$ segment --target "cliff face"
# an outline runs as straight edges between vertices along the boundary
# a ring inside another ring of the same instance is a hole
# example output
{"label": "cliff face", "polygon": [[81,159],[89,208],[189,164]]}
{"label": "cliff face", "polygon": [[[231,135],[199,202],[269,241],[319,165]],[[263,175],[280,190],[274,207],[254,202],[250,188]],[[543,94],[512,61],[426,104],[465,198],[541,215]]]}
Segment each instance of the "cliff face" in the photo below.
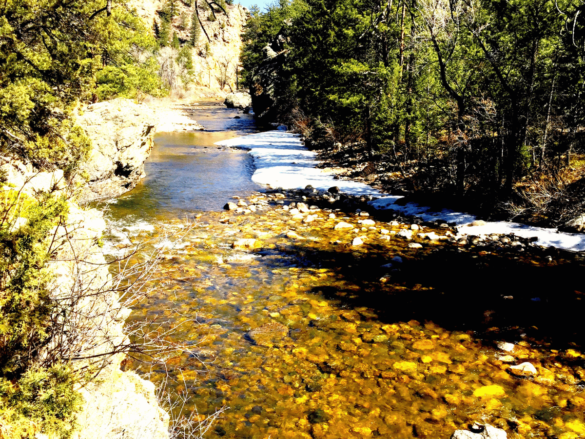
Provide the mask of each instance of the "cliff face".
{"label": "cliff face", "polygon": [[144,163],[148,157],[152,148],[156,124],[156,117],[154,112],[146,106],[126,99],[118,99],[88,106],[81,111],[77,117],[77,122],[92,140],[92,149],[89,159],[81,166],[80,171],[90,180],[86,183],[82,182],[80,201],[85,202],[118,196],[132,189],[144,175]]}
{"label": "cliff face", "polygon": [[[235,90],[240,67],[240,54],[243,43],[241,37],[249,12],[246,8],[240,5],[226,5],[227,16],[221,12],[216,13],[217,20],[212,21],[211,13],[203,7],[203,0],[198,0],[198,11],[203,23],[204,31],[201,31],[197,42],[192,52],[195,75],[196,85],[207,87],[213,90],[230,92]],[[178,12],[172,21],[171,37],[174,31],[183,45],[191,40],[191,18],[195,10],[195,0],[190,7],[181,1],[177,1]],[[165,2],[160,0],[129,0],[128,5],[133,8],[153,32],[156,25],[160,28],[161,24],[159,13],[162,9]]]}

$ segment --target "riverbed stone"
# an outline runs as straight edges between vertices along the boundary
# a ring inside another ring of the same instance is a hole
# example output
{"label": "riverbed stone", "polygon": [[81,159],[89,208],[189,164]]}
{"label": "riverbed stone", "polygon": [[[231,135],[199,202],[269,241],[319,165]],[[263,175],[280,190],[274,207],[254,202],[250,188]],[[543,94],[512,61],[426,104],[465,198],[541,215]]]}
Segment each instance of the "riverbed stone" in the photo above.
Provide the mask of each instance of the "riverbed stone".
{"label": "riverbed stone", "polygon": [[257,241],[256,239],[237,239],[232,245],[233,248],[246,248],[251,249],[256,247]]}
{"label": "riverbed stone", "polygon": [[358,246],[363,245],[363,240],[359,237],[357,237],[352,240],[352,246]]}
{"label": "riverbed stone", "polygon": [[411,230],[404,229],[399,232],[398,232],[396,236],[404,239],[408,240],[412,239],[412,236],[413,234]]}
{"label": "riverbed stone", "polygon": [[512,352],[514,350],[515,346],[513,343],[503,342],[498,342],[497,345],[498,349],[508,352]]}
{"label": "riverbed stone", "polygon": [[458,430],[453,433],[451,439],[507,439],[507,433],[503,430],[486,424],[479,427],[478,425],[474,425],[474,431],[462,430]]}
{"label": "riverbed stone", "polygon": [[249,331],[248,335],[251,340],[257,344],[263,346],[268,346],[281,340],[288,335],[289,330],[287,326],[281,324],[275,321],[272,321]]}
{"label": "riverbed stone", "polygon": [[530,362],[525,362],[518,365],[515,365],[508,368],[508,371],[512,374],[516,376],[523,377],[529,377],[537,375],[537,370]]}
{"label": "riverbed stone", "polygon": [[306,203],[297,203],[297,208],[299,211],[304,213],[309,211],[310,210]]}
{"label": "riverbed stone", "polygon": [[335,225],[334,229],[337,230],[349,229],[348,230],[354,229],[354,227],[352,224],[345,222],[342,221]]}

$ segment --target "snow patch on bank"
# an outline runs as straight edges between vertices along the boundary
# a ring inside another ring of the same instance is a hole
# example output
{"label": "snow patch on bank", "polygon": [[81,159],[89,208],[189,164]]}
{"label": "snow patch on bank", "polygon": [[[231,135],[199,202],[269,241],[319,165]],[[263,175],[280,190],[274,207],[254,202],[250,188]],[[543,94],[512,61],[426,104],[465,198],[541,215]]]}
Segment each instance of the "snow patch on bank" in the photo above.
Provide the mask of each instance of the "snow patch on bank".
{"label": "snow patch on bank", "polygon": [[557,229],[536,227],[510,222],[486,222],[485,225],[469,226],[479,218],[469,214],[453,211],[449,209],[436,210],[413,203],[398,205],[396,201],[404,197],[385,194],[363,183],[335,179],[333,174],[317,168],[317,154],[308,150],[302,143],[298,135],[278,130],[244,136],[215,143],[218,145],[249,150],[254,159],[256,170],[252,177],[253,181],[260,185],[269,185],[274,188],[293,189],[304,189],[308,184],[321,191],[336,186],[343,192],[354,195],[372,195],[378,199],[370,202],[371,206],[379,210],[390,210],[420,217],[426,221],[440,220],[459,225],[460,234],[472,235],[509,234],[527,238],[534,237],[538,238],[537,244],[546,247],[550,246],[571,251],[585,251],[585,234],[558,233]]}

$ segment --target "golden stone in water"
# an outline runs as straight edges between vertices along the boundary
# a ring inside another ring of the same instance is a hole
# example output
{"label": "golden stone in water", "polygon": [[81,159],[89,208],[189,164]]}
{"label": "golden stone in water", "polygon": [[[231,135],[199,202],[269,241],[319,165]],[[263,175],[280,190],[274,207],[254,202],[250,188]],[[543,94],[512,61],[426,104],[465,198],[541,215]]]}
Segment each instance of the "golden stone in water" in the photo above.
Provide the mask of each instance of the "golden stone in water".
{"label": "golden stone in water", "polygon": [[501,386],[497,385],[491,385],[485,386],[479,388],[474,391],[473,396],[481,398],[488,398],[501,396],[505,396],[506,392]]}
{"label": "golden stone in water", "polygon": [[429,340],[419,340],[413,344],[413,348],[415,349],[422,350],[431,350],[435,348],[435,344],[433,341]]}

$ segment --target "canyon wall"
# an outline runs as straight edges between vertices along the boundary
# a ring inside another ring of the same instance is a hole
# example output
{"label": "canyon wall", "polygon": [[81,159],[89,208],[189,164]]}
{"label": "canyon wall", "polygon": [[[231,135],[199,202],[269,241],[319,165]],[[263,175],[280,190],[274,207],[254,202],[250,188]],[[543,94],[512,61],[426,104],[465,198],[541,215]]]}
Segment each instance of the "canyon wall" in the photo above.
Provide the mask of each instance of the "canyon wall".
{"label": "canyon wall", "polygon": [[[231,92],[235,90],[239,73],[241,69],[240,54],[242,47],[242,33],[249,14],[248,10],[239,4],[226,5],[227,16],[221,12],[216,13],[217,18],[214,22],[211,12],[202,7],[204,0],[198,0],[198,9],[205,31],[201,31],[192,53],[196,85],[206,87],[221,92]],[[191,18],[194,12],[195,2],[190,6],[181,1],[177,1],[178,12],[172,20],[171,38],[174,31],[183,45],[191,41]],[[158,0],[129,0],[129,6],[134,7],[137,13],[154,33],[155,26],[161,27],[161,21],[159,13],[163,9],[164,1]],[[187,19],[187,26],[182,26],[182,15]]]}

